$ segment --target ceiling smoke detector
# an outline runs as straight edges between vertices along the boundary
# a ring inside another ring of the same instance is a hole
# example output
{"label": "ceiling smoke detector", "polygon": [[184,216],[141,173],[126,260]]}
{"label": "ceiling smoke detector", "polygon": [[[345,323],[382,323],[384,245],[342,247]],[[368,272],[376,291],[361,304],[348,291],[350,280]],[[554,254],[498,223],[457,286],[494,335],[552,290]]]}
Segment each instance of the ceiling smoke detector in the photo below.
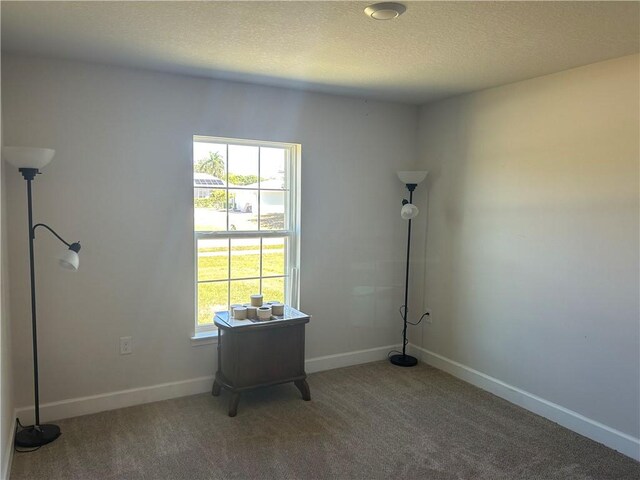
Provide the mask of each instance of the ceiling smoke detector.
{"label": "ceiling smoke detector", "polygon": [[388,2],[384,2],[371,5],[365,8],[364,12],[368,16],[376,20],[389,20],[394,19],[398,17],[406,11],[406,7],[400,3]]}

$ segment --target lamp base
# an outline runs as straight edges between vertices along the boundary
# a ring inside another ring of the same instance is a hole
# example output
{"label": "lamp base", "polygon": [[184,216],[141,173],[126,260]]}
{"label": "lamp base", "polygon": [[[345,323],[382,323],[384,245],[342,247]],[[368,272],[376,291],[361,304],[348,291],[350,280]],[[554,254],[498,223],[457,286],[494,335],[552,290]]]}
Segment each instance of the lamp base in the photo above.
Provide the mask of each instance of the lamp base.
{"label": "lamp base", "polygon": [[35,448],[52,442],[58,438],[61,434],[60,428],[58,426],[51,424],[45,424],[37,426],[29,426],[17,432],[15,436],[15,444],[17,447],[28,448]]}
{"label": "lamp base", "polygon": [[392,364],[403,367],[411,367],[417,365],[418,361],[415,357],[409,355],[403,354],[392,355],[389,359]]}

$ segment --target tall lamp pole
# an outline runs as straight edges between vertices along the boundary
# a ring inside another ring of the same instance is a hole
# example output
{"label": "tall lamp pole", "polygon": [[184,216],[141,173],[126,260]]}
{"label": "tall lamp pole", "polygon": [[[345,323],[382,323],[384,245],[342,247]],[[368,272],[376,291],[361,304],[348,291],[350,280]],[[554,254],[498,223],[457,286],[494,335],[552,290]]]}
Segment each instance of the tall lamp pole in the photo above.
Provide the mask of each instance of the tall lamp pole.
{"label": "tall lamp pole", "polygon": [[81,247],[79,242],[68,243],[50,227],[41,223],[33,225],[32,190],[32,182],[41,169],[52,160],[55,150],[29,147],[3,147],[3,155],[6,160],[17,168],[27,183],[27,198],[28,214],[31,303],[34,385],[34,395],[35,423],[16,432],[15,439],[15,446],[26,448],[36,448],[51,442],[58,438],[61,433],[60,429],[56,424],[40,424],[37,332],[34,248],[35,232],[38,227],[44,227],[69,248],[59,258],[59,263],[64,269],[77,270],[79,263],[78,253]]}
{"label": "tall lamp pole", "polygon": [[415,357],[406,354],[407,336],[408,301],[409,279],[411,237],[412,219],[418,215],[418,209],[413,203],[413,193],[418,184],[422,182],[426,177],[427,171],[398,171],[397,175],[404,184],[409,192],[409,200],[403,199],[402,204],[401,215],[403,219],[408,220],[405,280],[404,300],[404,304],[402,308],[403,328],[403,337],[402,354],[391,355],[389,358],[391,363],[398,366],[409,367],[417,365],[418,361]]}

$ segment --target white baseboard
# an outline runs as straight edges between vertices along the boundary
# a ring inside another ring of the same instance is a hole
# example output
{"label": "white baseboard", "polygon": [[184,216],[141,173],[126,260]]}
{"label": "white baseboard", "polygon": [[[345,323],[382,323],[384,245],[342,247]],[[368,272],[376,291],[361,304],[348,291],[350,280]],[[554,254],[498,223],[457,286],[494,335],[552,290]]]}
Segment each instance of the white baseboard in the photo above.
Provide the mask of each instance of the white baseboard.
{"label": "white baseboard", "polygon": [[387,359],[389,351],[399,349],[401,345],[390,345],[381,347],[338,354],[306,359],[305,364],[305,369],[307,373],[312,373],[327,370],[377,361]]}
{"label": "white baseboard", "polygon": [[[89,414],[136,405],[207,392],[211,390],[213,380],[213,376],[207,376],[192,379],[125,390],[90,396],[69,399],[40,405],[40,417],[45,422]],[[25,425],[33,423],[33,406],[17,408],[17,414]]]}
{"label": "white baseboard", "polygon": [[613,449],[640,462],[640,439],[634,437],[591,419],[571,410],[501,381],[467,366],[420,347],[410,344],[409,348],[412,353],[424,362],[504,399],[550,420],[562,426]]}
{"label": "white baseboard", "polygon": [[2,458],[3,463],[2,468],[0,472],[0,479],[5,480],[9,479],[12,464],[14,449],[14,434],[16,427],[16,414],[14,410],[13,417],[11,423],[11,428],[9,432],[9,437],[6,441],[6,448],[4,454],[5,454]]}
{"label": "white baseboard", "polygon": [[[440,369],[578,433],[620,452],[640,462],[640,440],[566,408],[551,402],[445,357],[417,346],[409,344],[409,351],[426,363]],[[40,409],[42,421],[50,421],[179,397],[209,392],[213,381],[213,376],[207,376],[192,379],[77,398],[42,404]],[[306,373],[311,373],[387,359],[389,350],[399,349],[399,345],[391,345],[364,350],[307,359],[305,365]],[[15,428],[15,418],[19,416],[23,424],[33,424],[33,406],[16,409],[14,416],[10,439],[7,446],[6,465],[2,466],[3,479],[7,479],[10,471],[13,448],[13,432]]]}
{"label": "white baseboard", "polygon": [[[197,378],[95,395],[41,404],[40,409],[40,415],[43,422],[47,422],[141,404],[208,392],[210,392],[214,376],[206,376]],[[400,348],[395,345],[307,359],[305,363],[305,370],[309,373],[360,364],[385,359],[389,350]],[[26,425],[34,423],[33,405],[16,409],[16,415],[20,417],[22,423]]]}

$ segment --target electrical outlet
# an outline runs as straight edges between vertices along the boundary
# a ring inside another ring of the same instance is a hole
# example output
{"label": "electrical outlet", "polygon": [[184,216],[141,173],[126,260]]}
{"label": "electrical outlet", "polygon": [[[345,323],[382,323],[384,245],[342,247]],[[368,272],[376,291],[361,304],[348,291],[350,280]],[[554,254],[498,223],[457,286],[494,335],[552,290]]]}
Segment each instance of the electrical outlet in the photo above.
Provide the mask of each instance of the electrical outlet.
{"label": "electrical outlet", "polygon": [[425,314],[424,321],[428,324],[432,324],[433,322],[433,314],[431,310],[432,309],[426,309],[425,312],[426,316]]}
{"label": "electrical outlet", "polygon": [[132,341],[132,337],[120,337],[120,355],[123,355],[132,354],[132,347],[133,349]]}

